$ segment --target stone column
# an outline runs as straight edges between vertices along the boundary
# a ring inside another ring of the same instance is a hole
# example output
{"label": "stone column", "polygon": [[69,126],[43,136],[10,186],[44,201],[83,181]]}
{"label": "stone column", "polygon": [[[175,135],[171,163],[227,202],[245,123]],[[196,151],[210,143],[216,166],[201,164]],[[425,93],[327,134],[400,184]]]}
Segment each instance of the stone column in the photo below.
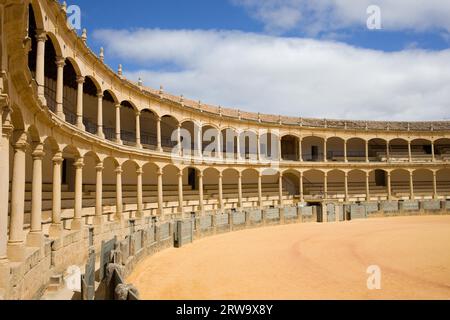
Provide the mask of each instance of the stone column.
{"label": "stone column", "polygon": [[325,138],[324,141],[324,149],[323,154],[324,152],[323,159],[324,162],[328,162],[327,155],[327,138]]}
{"label": "stone column", "polygon": [[182,219],[184,212],[184,197],[183,192],[184,194],[183,185],[183,169],[179,169],[178,176],[178,200],[179,204],[178,211]]}
{"label": "stone column", "polygon": [[122,175],[123,171],[121,166],[119,165],[118,165],[115,170],[116,174],[116,217],[120,222],[123,218],[123,205],[122,180]]}
{"label": "stone column", "polygon": [[1,175],[0,176],[0,287],[5,288],[10,285],[9,281],[10,275],[9,261],[7,255],[8,229],[8,211],[9,189],[9,159],[10,137],[13,131],[13,127],[11,123],[10,114],[10,109],[2,104],[0,107],[0,131],[0,172],[6,173]]}
{"label": "stone column", "polygon": [[64,159],[61,152],[57,152],[52,159],[53,163],[53,175],[52,210],[52,223],[49,229],[49,237],[58,237],[62,234],[63,228],[61,218],[61,186],[62,182],[61,177],[61,166]]}
{"label": "stone column", "polygon": [[413,174],[413,171],[408,172],[410,173],[409,181],[410,189],[410,199],[413,200],[415,199],[414,192]]}
{"label": "stone column", "polygon": [[202,157],[203,155],[203,140],[202,127],[200,127],[198,128],[197,137],[197,153],[198,157]]}
{"label": "stone column", "polygon": [[345,201],[348,202],[349,200],[349,196],[348,179],[348,172],[345,172],[344,174],[345,196]]}
{"label": "stone column", "polygon": [[366,201],[370,201],[370,172],[366,172]]}
{"label": "stone column", "polygon": [[219,131],[218,129],[218,133],[216,137],[217,139],[217,148],[216,157],[220,159],[222,159],[222,137],[220,129]]}
{"label": "stone column", "polygon": [[300,203],[302,203],[304,202],[304,198],[303,181],[303,171],[300,171],[299,176],[299,199]]}
{"label": "stone column", "polygon": [[223,194],[223,173],[221,172],[219,172],[219,179],[218,183],[219,195],[219,207],[222,211],[224,209]]}
{"label": "stone column", "polygon": [[261,171],[258,175],[258,201],[260,209],[264,208],[263,207],[262,190],[262,175]]}
{"label": "stone column", "polygon": [[240,134],[237,134],[236,145],[237,152],[237,156],[236,158],[237,160],[241,160],[241,156],[240,143]]}
{"label": "stone column", "polygon": [[141,136],[140,119],[140,113],[138,110],[136,113],[136,121],[135,125],[136,131],[136,147],[138,148],[142,148],[141,140]]}
{"label": "stone column", "polygon": [[98,162],[96,168],[96,204],[95,211],[94,224],[97,225],[101,225],[103,222],[103,204],[102,200],[103,186],[103,171],[104,167],[102,162]]}
{"label": "stone column", "polygon": [[76,112],[77,120],[77,127],[83,130],[86,128],[84,128],[83,119],[83,89],[85,78],[81,76],[78,76],[76,82],[77,80],[77,108]]}
{"label": "stone column", "polygon": [[162,147],[162,143],[161,122],[161,117],[158,116],[157,119],[157,150],[158,152],[162,152],[163,151]]}
{"label": "stone column", "polygon": [[257,160],[260,161],[261,161],[261,138],[259,132],[257,135]]}
{"label": "stone column", "polygon": [[199,197],[199,202],[200,214],[203,215],[204,213],[204,200],[203,181],[203,172],[199,171],[198,175],[198,179]]}
{"label": "stone column", "polygon": [[324,199],[327,199],[328,197],[328,172],[325,172],[324,175]]}
{"label": "stone column", "polygon": [[178,149],[179,147],[178,151],[178,155],[181,156],[183,155],[183,147],[181,139],[181,124],[178,124],[177,131],[177,137]]}
{"label": "stone column", "polygon": [[72,230],[80,230],[83,228],[84,224],[82,212],[83,190],[82,192],[83,178],[83,171],[84,163],[83,158],[78,158],[73,165],[75,169],[75,182],[74,205],[74,218],[71,227]]}
{"label": "stone column", "polygon": [[437,176],[436,171],[433,171],[433,199],[438,199],[437,184]]}
{"label": "stone column", "polygon": [[63,109],[63,92],[64,84],[63,80],[64,74],[65,59],[62,57],[57,57],[56,62],[57,70],[57,74],[56,95],[56,115],[62,119],[65,120],[65,115]]}
{"label": "stone column", "polygon": [[23,230],[24,228],[24,212],[25,190],[25,172],[26,168],[25,164],[26,158],[26,151],[27,147],[26,136],[22,135],[18,140],[14,146],[13,172],[12,176],[11,199],[11,210],[9,234],[8,249],[8,256],[11,261],[24,261],[25,257],[25,235]]}
{"label": "stone column", "polygon": [[45,100],[45,88],[44,90],[45,82],[45,43],[47,39],[46,31],[42,30],[37,30],[36,35],[37,45],[36,68],[36,73],[35,77],[38,88],[38,97]]}
{"label": "stone column", "polygon": [[391,172],[388,172],[387,175],[387,186],[388,196],[388,200],[391,200],[392,199],[392,195],[391,180]]}
{"label": "stone column", "polygon": [[432,157],[432,161],[435,162],[435,150],[434,141],[431,141],[431,147]]}
{"label": "stone column", "polygon": [[242,172],[238,172],[238,208],[242,208],[243,207],[243,203],[242,186]]}
{"label": "stone column", "polygon": [[411,141],[408,141],[408,154],[409,162],[412,162],[412,154],[411,145]]}
{"label": "stone column", "polygon": [[281,163],[282,159],[283,161],[282,156],[282,137],[280,136],[278,136],[278,159]]}
{"label": "stone column", "polygon": [[157,178],[158,204],[158,213],[162,218],[164,211],[163,213],[164,208],[163,195],[163,170],[160,168],[159,167],[157,174]]}
{"label": "stone column", "polygon": [[387,160],[389,163],[390,159],[390,143],[388,140],[386,143],[386,154]]}
{"label": "stone column", "polygon": [[137,178],[137,217],[141,218],[141,217],[145,216],[143,214],[143,169],[141,168],[139,168],[136,170]]}
{"label": "stone column", "polygon": [[104,139],[105,137],[103,130],[103,92],[102,94],[101,92],[97,94],[98,101],[97,108],[97,134],[99,137]]}
{"label": "stone column", "polygon": [[369,140],[366,140],[365,143],[365,151],[366,163],[369,163]]}
{"label": "stone column", "polygon": [[302,143],[303,139],[301,136],[299,139],[299,143],[298,147],[299,151],[299,161],[302,162],[303,162],[303,150]]}
{"label": "stone column", "polygon": [[121,114],[120,109],[121,111],[121,106],[122,105],[118,104],[115,106],[116,114],[116,126],[115,139],[116,143],[121,144],[122,144],[121,135]]}
{"label": "stone column", "polygon": [[34,247],[41,247],[44,242],[44,237],[42,231],[42,161],[45,155],[44,150],[43,144],[38,144],[34,149],[32,155],[33,161],[32,196],[31,221],[31,226],[30,231],[27,237],[27,245]]}
{"label": "stone column", "polygon": [[279,206],[282,207],[283,205],[283,175],[281,171],[279,174]]}
{"label": "stone column", "polygon": [[349,141],[345,140],[344,141],[344,162],[347,163],[348,161],[347,146],[347,142]]}

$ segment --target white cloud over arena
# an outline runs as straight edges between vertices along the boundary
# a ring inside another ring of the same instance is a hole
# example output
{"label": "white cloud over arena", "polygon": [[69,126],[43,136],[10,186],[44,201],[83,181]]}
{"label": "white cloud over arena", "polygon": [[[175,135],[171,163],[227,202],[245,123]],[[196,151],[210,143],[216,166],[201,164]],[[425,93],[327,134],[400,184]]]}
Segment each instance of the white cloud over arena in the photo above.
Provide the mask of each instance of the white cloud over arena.
{"label": "white cloud over arena", "polygon": [[246,9],[252,17],[264,23],[267,31],[274,32],[283,32],[301,27],[307,33],[327,32],[357,25],[365,25],[367,18],[367,8],[371,5],[377,5],[381,8],[383,29],[392,30],[408,30],[421,31],[433,29],[440,29],[450,33],[450,2],[441,0],[229,0],[233,3]]}
{"label": "white cloud over arena", "polygon": [[[168,92],[179,94],[208,103],[252,111],[297,116],[357,119],[400,120],[433,120],[450,119],[450,50],[436,51],[426,51],[411,49],[392,53],[363,49],[337,42],[297,38],[287,38],[232,31],[170,30],[142,29],[133,31],[119,30],[97,30],[93,36],[105,46],[106,54],[122,61],[126,71],[128,61],[142,68],[125,74],[131,79],[142,77],[146,85],[157,87],[162,83]],[[152,68],[156,65],[170,65],[171,68]]]}

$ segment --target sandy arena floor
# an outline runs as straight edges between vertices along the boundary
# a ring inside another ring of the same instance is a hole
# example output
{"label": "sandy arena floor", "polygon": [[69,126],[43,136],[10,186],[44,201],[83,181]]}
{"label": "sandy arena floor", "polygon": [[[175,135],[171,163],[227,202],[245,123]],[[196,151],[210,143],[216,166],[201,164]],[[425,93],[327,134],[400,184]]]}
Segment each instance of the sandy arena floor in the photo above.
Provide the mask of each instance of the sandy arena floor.
{"label": "sandy arena floor", "polygon": [[[450,216],[423,216],[419,217],[402,217],[361,220],[342,223],[316,224],[299,224],[262,228],[229,233],[203,239],[180,249],[169,249],[148,258],[139,265],[127,280],[137,286],[143,299],[341,299],[450,299]],[[367,290],[367,268],[371,265],[379,265],[382,273],[380,290]]]}

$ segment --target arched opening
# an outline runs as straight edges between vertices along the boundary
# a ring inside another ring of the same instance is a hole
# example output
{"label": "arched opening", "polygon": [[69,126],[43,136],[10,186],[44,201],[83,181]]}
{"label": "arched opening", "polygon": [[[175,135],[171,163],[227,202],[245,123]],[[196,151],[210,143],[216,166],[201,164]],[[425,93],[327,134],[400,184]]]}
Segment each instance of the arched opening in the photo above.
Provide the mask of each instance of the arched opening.
{"label": "arched opening", "polygon": [[307,136],[309,137],[304,137],[302,140],[302,159],[305,161],[309,161],[314,162],[323,161],[324,159],[324,139],[319,137],[311,136]]}
{"label": "arched opening", "polygon": [[103,164],[102,184],[103,196],[103,205],[107,207],[104,207],[103,212],[106,215],[110,216],[116,213],[116,207],[117,191],[118,193],[116,181],[117,176],[116,174],[116,170],[119,164],[118,164],[117,160],[111,157],[107,157],[109,158],[104,159]]}
{"label": "arched opening", "polygon": [[326,153],[327,160],[332,161],[338,161],[343,162],[345,158],[344,147],[344,143],[345,143],[344,139],[337,137],[332,137],[327,139],[327,155]]}
{"label": "arched opening", "polygon": [[256,160],[257,158],[257,135],[255,132],[251,131],[245,131],[240,133],[239,137],[240,141],[240,154],[242,159],[251,160]]}
{"label": "arched opening", "polygon": [[[397,138],[397,139],[390,140],[389,145],[389,159],[392,161],[398,161],[405,162],[409,161],[408,141],[401,139]],[[382,160],[385,161],[387,160],[387,157]]]}
{"label": "arched opening", "polygon": [[368,146],[369,160],[371,162],[375,162],[386,161],[387,157],[387,144],[386,140],[378,138],[373,139],[369,140]]}
{"label": "arched opening", "polygon": [[[219,209],[219,189],[218,185],[219,177],[219,171],[215,168],[208,168],[203,171],[204,178],[203,176],[204,182],[203,180],[204,186],[204,198],[207,204],[206,210],[215,210]],[[224,203],[225,205],[225,200]]]}
{"label": "arched opening", "polygon": [[[223,197],[226,204],[226,209],[234,208],[238,208],[238,170],[229,168],[223,171]],[[243,195],[244,193],[244,186],[243,188]]]}
{"label": "arched opening", "polygon": [[194,156],[196,153],[197,140],[198,140],[197,136],[198,136],[197,132],[199,131],[198,127],[194,122],[190,121],[186,121],[181,124],[181,131],[182,149],[183,155],[188,156]]}
{"label": "arched opening", "polygon": [[63,75],[64,88],[63,93],[63,109],[66,121],[74,125],[78,124],[77,123],[77,79],[78,75],[70,59],[66,59]]}
{"label": "arched opening", "polygon": [[157,115],[152,111],[148,109],[141,110],[140,117],[141,143],[143,147],[147,149],[156,150],[157,144]]}
{"label": "arched opening", "polygon": [[298,137],[291,135],[287,135],[282,137],[281,142],[281,154],[282,160],[296,161],[300,161],[299,152],[299,141]]}
{"label": "arched opening", "polygon": [[95,216],[95,210],[96,188],[96,178],[97,174],[96,168],[100,160],[97,155],[93,152],[89,152],[84,155],[84,164],[82,177],[83,185],[83,201],[84,199],[83,207],[90,209],[86,210],[86,215],[91,216]]}
{"label": "arched opening", "polygon": [[178,143],[177,138],[176,131],[178,128],[178,120],[173,117],[169,115],[164,115],[161,119],[161,143],[163,150],[167,152],[171,152],[177,144]]}
{"label": "arched opening", "polygon": [[279,136],[274,133],[270,132],[265,132],[267,133],[263,133],[260,137],[260,146],[261,160],[270,161],[278,161],[279,159],[279,148],[278,137]]}
{"label": "arched opening", "polygon": [[37,51],[37,42],[36,35],[37,27],[35,14],[31,4],[29,4],[28,27],[28,37],[30,38],[31,42],[31,46],[30,50],[28,54],[28,66],[34,80],[36,73]]}
{"label": "arched opening", "polygon": [[438,160],[445,161],[449,161],[450,159],[450,139],[442,138],[444,139],[439,139],[435,141],[434,142],[434,146],[436,158]]}
{"label": "arched opening", "polygon": [[366,160],[366,142],[364,139],[358,138],[352,138],[348,140],[347,141],[347,158],[349,162],[365,162]]}
{"label": "arched opening", "polygon": [[[45,44],[45,56],[44,79],[44,95],[48,106],[51,111],[56,112],[56,95],[57,73],[57,69],[56,62],[57,56],[55,47],[52,38],[48,38]],[[32,66],[36,72],[36,60]],[[34,56],[33,59],[37,59]],[[32,38],[35,39],[35,37]]]}
{"label": "arched opening", "polygon": [[143,192],[143,198],[144,208],[146,212],[149,212],[149,214],[156,215],[158,214],[158,200],[157,187],[158,185],[157,176],[159,169],[159,167],[153,163],[150,162],[145,164],[142,168],[143,172],[142,176]]}
{"label": "arched opening", "polygon": [[217,157],[218,155],[218,151],[220,147],[218,144],[219,142],[217,138],[219,134],[219,130],[216,128],[210,125],[206,125],[202,127],[202,136],[203,134],[202,143],[202,150],[204,157]]}
{"label": "arched opening", "polygon": [[339,170],[333,170],[328,172],[327,179],[327,195],[329,199],[332,199],[341,200],[345,199],[345,174],[343,171]]}
{"label": "arched opening", "polygon": [[[185,211],[190,212],[195,212],[200,210],[199,195],[199,169],[192,167],[187,167],[183,169],[183,185],[185,190],[186,188],[186,192],[184,195],[184,200],[188,202],[188,206],[185,206]],[[203,184],[204,199],[206,199],[205,194],[205,181]]]}
{"label": "arched opening", "polygon": [[103,102],[102,100],[103,108],[103,131],[106,139],[111,141],[115,141],[116,137],[116,113],[115,109],[118,102],[109,90],[105,90],[103,94]]}
{"label": "arched opening", "polygon": [[129,160],[122,164],[122,198],[124,206],[123,213],[126,217],[131,218],[136,217],[137,205],[137,169],[140,167],[133,160]]}
{"label": "arched opening", "polygon": [[[178,196],[178,177],[179,169],[173,165],[168,165],[163,168],[163,198],[165,205],[165,214],[176,214],[179,207]],[[184,192],[184,186],[183,188],[183,194]]]}
{"label": "arched opening", "polygon": [[430,198],[432,197],[434,193],[433,180],[433,173],[431,170],[423,169],[419,169],[414,171],[413,175],[413,179],[414,191],[415,195],[424,198]]}
{"label": "arched opening", "polygon": [[136,108],[128,101],[122,101],[120,109],[121,135],[121,139],[125,145],[129,145],[132,146],[136,145]]}
{"label": "arched opening", "polygon": [[369,178],[370,182],[370,195],[372,196],[376,196],[378,201],[379,200],[384,200],[388,199],[388,179],[387,172],[384,170],[376,169],[378,170],[371,171],[370,174]]}
{"label": "arched opening", "polygon": [[412,160],[415,161],[431,161],[432,159],[432,144],[430,140],[420,139],[416,139],[411,141],[411,148]]}
{"label": "arched opening", "polygon": [[303,179],[303,190],[305,199],[323,198],[324,194],[324,172],[317,170],[309,170],[304,172]]}
{"label": "arched opening", "polygon": [[100,91],[99,87],[90,76],[86,76],[83,88],[83,122],[86,131],[93,134],[97,134],[98,105],[98,98],[97,96]]}
{"label": "arched opening", "polygon": [[298,172],[293,170],[288,170],[283,172],[283,191],[285,192],[292,198],[300,193],[299,182],[300,184],[300,176]]}
{"label": "arched opening", "polygon": [[410,175],[409,171],[403,169],[399,169],[397,170],[393,170],[391,173],[391,186],[392,196],[398,199],[408,199],[410,196],[411,192],[409,182],[410,184]]}
{"label": "arched opening", "polygon": [[438,171],[437,172],[436,176],[437,184],[437,194],[445,199],[449,199],[450,197],[450,169],[442,169]]}
{"label": "arched opening", "polygon": [[222,153],[224,158],[227,159],[237,159],[237,131],[232,128],[226,128],[221,131],[222,137],[221,141],[222,143]]}
{"label": "arched opening", "polygon": [[247,169],[242,172],[242,186],[244,202],[243,207],[251,207],[255,208],[258,207],[258,180],[259,174],[257,170],[253,169]]}
{"label": "arched opening", "polygon": [[364,171],[360,170],[353,170],[348,173],[348,192],[350,197],[357,201],[360,200],[366,200],[367,195],[366,184],[366,174]]}

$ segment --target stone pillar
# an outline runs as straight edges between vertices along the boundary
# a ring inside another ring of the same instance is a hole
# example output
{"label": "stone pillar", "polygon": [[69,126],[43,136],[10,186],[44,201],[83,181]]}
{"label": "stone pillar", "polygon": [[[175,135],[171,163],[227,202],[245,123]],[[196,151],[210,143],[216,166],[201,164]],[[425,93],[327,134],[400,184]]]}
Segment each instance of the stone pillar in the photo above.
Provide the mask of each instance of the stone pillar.
{"label": "stone pillar", "polygon": [[202,131],[202,127],[201,126],[198,128],[197,135],[197,153],[198,157],[202,157],[203,155],[203,141],[202,137],[203,137]]}
{"label": "stone pillar", "polygon": [[203,181],[203,172],[199,171],[198,175],[198,179],[199,197],[199,202],[200,214],[203,215],[204,213],[204,200]]}
{"label": "stone pillar", "polygon": [[160,168],[159,167],[157,174],[157,180],[158,204],[158,213],[162,218],[163,214],[164,205],[163,200],[163,170]]}
{"label": "stone pillar", "polygon": [[410,173],[409,181],[410,189],[410,199],[413,200],[415,199],[414,192],[413,174],[413,171],[408,172]]}
{"label": "stone pillar", "polygon": [[304,198],[303,181],[303,171],[300,171],[299,176],[299,199],[300,203],[302,203],[304,202]]}
{"label": "stone pillar", "polygon": [[433,199],[438,199],[437,184],[437,176],[436,171],[433,171]]}
{"label": "stone pillar", "polygon": [[303,162],[303,152],[302,143],[303,139],[301,136],[299,139],[299,143],[298,147],[299,151],[299,161],[302,162]]}
{"label": "stone pillar", "polygon": [[389,163],[390,159],[390,143],[388,140],[386,143],[386,154],[387,160]]}
{"label": "stone pillar", "polygon": [[408,141],[408,154],[409,162],[412,162],[412,154],[411,145],[411,141]]}
{"label": "stone pillar", "polygon": [[1,175],[0,176],[0,288],[6,288],[10,285],[9,281],[10,273],[9,261],[7,255],[8,229],[8,210],[9,188],[9,152],[10,144],[9,140],[13,130],[10,117],[10,109],[2,104],[0,107],[0,131],[0,172],[6,173]]}
{"label": "stone pillar", "polygon": [[365,143],[365,151],[366,163],[369,163],[369,140],[366,140]]}
{"label": "stone pillar", "polygon": [[183,180],[183,169],[179,169],[178,176],[178,203],[179,201],[178,211],[182,219],[184,212],[184,199]]}
{"label": "stone pillar", "polygon": [[63,92],[64,84],[63,80],[64,74],[65,59],[62,57],[57,57],[56,62],[57,70],[57,74],[56,95],[56,115],[62,119],[65,120],[65,115],[63,109]]}
{"label": "stone pillar", "polygon": [[435,162],[435,150],[434,141],[431,141],[431,147],[432,157],[432,161]]}
{"label": "stone pillar", "polygon": [[257,161],[261,161],[261,138],[259,132],[257,135]]}
{"label": "stone pillar", "polygon": [[387,186],[388,196],[388,200],[391,200],[392,198],[391,180],[391,172],[387,172]]}
{"label": "stone pillar", "polygon": [[283,205],[283,174],[281,171],[279,174],[279,206],[282,207]]}
{"label": "stone pillar", "polygon": [[25,190],[25,172],[26,168],[25,164],[26,158],[26,149],[27,147],[26,136],[21,136],[14,146],[13,174],[12,178],[11,199],[11,210],[9,234],[8,249],[8,256],[10,261],[24,261],[25,257],[25,243],[24,222],[24,212]]}
{"label": "stone pillar", "polygon": [[99,137],[104,139],[105,137],[103,130],[103,92],[102,94],[101,92],[97,94],[98,101],[97,106],[97,134]]}
{"label": "stone pillar", "polygon": [[327,155],[327,138],[325,138],[324,141],[324,149],[323,154],[324,152],[323,159],[324,162],[328,162]]}
{"label": "stone pillar", "polygon": [[42,30],[37,30],[36,35],[37,45],[36,68],[36,73],[35,78],[38,88],[38,96],[45,101],[45,88],[44,90],[45,82],[45,43],[47,39],[46,31]]}
{"label": "stone pillar", "polygon": [[348,172],[345,172],[344,175],[345,192],[345,201],[347,202],[349,201],[349,197],[348,180]]}
{"label": "stone pillar", "polygon": [[138,110],[136,113],[136,121],[135,125],[136,131],[136,147],[138,148],[142,148],[141,140],[141,136],[140,119],[140,113]]}
{"label": "stone pillar", "polygon": [[64,159],[61,152],[57,152],[52,159],[53,163],[53,181],[52,204],[52,223],[49,229],[49,237],[58,237],[62,234],[63,228],[61,218],[61,186],[62,182],[61,177],[61,166]]}
{"label": "stone pillar", "polygon": [[158,116],[157,119],[157,129],[156,127],[157,135],[157,150],[158,152],[162,152],[163,151],[162,146],[162,140],[161,135],[162,137],[161,128],[161,117]]}
{"label": "stone pillar", "polygon": [[75,182],[74,205],[74,218],[71,227],[72,230],[80,230],[83,228],[84,224],[82,213],[82,206],[83,196],[82,198],[83,193],[82,188],[83,182],[83,172],[84,162],[82,158],[78,158],[73,165],[75,169]]}
{"label": "stone pillar", "polygon": [[103,222],[103,204],[102,200],[103,186],[103,171],[104,167],[102,162],[98,162],[96,168],[96,204],[95,211],[94,224],[97,225],[101,225]]}
{"label": "stone pillar", "polygon": [[262,175],[261,171],[258,175],[258,201],[260,209],[264,208],[263,207],[262,190]]}
{"label": "stone pillar", "polygon": [[281,163],[282,159],[283,161],[282,156],[282,137],[280,136],[278,136],[278,159]]}
{"label": "stone pillar", "polygon": [[348,161],[347,146],[347,142],[349,141],[345,140],[344,141],[344,162],[347,163]]}
{"label": "stone pillar", "polygon": [[115,139],[116,143],[121,144],[122,144],[121,135],[121,114],[120,109],[121,111],[121,106],[122,105],[118,104],[115,106],[116,114],[116,126]]}
{"label": "stone pillar", "polygon": [[216,157],[220,159],[222,159],[223,158],[222,153],[222,135],[220,130],[218,130],[218,133],[216,137],[217,139],[217,144]]}
{"label": "stone pillar", "polygon": [[242,208],[243,207],[243,203],[242,186],[242,172],[238,172],[238,208]]}
{"label": "stone pillar", "polygon": [[81,76],[78,76],[76,82],[77,80],[77,105],[76,109],[77,123],[77,127],[83,130],[86,128],[84,128],[83,119],[83,89],[85,78]]}
{"label": "stone pillar", "polygon": [[370,201],[370,172],[366,172],[366,201]]}
{"label": "stone pillar", "polygon": [[139,218],[143,217],[143,170],[142,168],[138,168],[136,171],[137,177],[137,217]]}
{"label": "stone pillar", "polygon": [[123,201],[122,196],[123,198],[122,189],[122,175],[123,171],[121,166],[119,165],[118,165],[115,170],[116,174],[116,217],[119,221],[123,219]]}
{"label": "stone pillar", "polygon": [[27,245],[34,247],[41,247],[44,242],[44,237],[42,231],[42,161],[45,155],[44,150],[43,144],[38,144],[34,149],[32,156],[33,160],[32,195],[31,222],[31,226],[30,231],[27,237]]}
{"label": "stone pillar", "polygon": [[328,197],[328,172],[325,172],[324,175],[324,199],[327,199]]}
{"label": "stone pillar", "polygon": [[178,155],[181,156],[183,155],[183,147],[181,139],[181,124],[178,124],[177,131],[177,137],[178,149],[179,147],[178,151]]}
{"label": "stone pillar", "polygon": [[219,208],[222,210],[224,210],[223,193],[223,173],[221,172],[219,172],[219,179],[218,183],[219,195]]}
{"label": "stone pillar", "polygon": [[236,144],[237,154],[237,160],[241,160],[241,156],[240,141],[240,134],[237,134]]}

